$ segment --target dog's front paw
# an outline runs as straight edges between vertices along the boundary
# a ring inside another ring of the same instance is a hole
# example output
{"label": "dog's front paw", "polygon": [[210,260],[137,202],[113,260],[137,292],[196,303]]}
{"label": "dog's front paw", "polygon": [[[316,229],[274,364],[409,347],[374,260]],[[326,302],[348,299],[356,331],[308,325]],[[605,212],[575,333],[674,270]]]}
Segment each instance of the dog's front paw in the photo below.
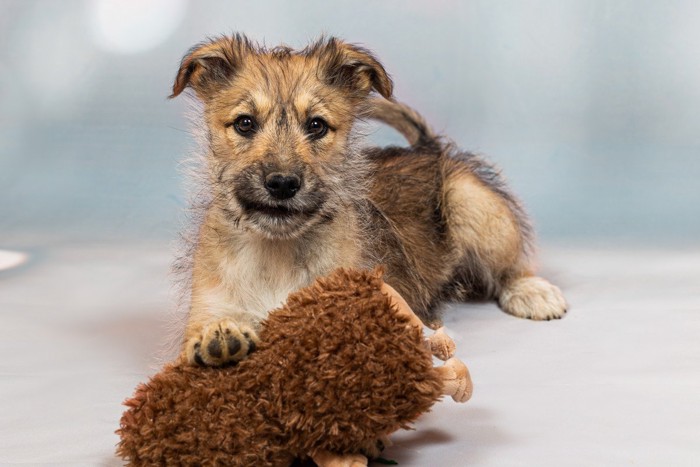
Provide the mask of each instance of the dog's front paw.
{"label": "dog's front paw", "polygon": [[508,313],[523,318],[535,320],[546,320],[562,318],[567,310],[567,305],[560,289],[540,277],[523,277],[512,282],[503,290],[499,298],[499,303],[502,309]]}
{"label": "dog's front paw", "polygon": [[207,366],[222,366],[240,361],[256,349],[259,339],[255,331],[250,326],[241,325],[230,319],[224,319],[204,326],[200,334],[187,340],[184,351],[186,360],[191,364]]}

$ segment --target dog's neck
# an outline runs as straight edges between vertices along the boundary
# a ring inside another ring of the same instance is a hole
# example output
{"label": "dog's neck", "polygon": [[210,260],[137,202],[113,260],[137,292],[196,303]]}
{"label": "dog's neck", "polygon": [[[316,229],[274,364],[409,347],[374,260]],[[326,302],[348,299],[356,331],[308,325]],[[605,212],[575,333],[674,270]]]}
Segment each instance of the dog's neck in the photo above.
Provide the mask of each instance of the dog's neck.
{"label": "dog's neck", "polygon": [[231,255],[238,255],[243,251],[250,256],[250,260],[258,262],[262,267],[269,266],[278,271],[269,271],[273,274],[281,272],[281,268],[302,272],[309,277],[309,282],[318,276],[326,274],[338,267],[366,267],[364,257],[361,238],[362,230],[360,216],[354,208],[336,214],[332,220],[315,225],[298,237],[287,239],[273,239],[240,224],[233,223],[223,215],[216,216],[219,237]]}

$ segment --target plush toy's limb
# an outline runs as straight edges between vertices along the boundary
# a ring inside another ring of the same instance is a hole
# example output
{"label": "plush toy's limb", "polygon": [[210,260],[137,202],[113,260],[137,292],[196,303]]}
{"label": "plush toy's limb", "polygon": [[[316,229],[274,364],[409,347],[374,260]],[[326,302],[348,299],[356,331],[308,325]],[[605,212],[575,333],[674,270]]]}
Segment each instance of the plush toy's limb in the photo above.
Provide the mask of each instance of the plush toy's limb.
{"label": "plush toy's limb", "polygon": [[465,402],[470,399],[473,391],[473,386],[469,372],[465,364],[457,358],[451,358],[442,366],[437,368],[441,375],[444,385],[444,394],[452,397],[457,402]]}
{"label": "plush toy's limb", "polygon": [[318,451],[313,455],[311,456],[313,461],[320,467],[366,467],[368,464],[368,459],[364,455],[358,454],[349,454],[343,455],[332,453],[328,451]]}
{"label": "plush toy's limb", "polygon": [[410,320],[410,324],[422,330],[423,326],[423,323],[420,319],[412,310],[408,304],[398,292],[392,287],[386,283],[383,283],[381,289],[383,293],[389,297],[397,308],[398,314],[406,317]]}
{"label": "plush toy's limb", "polygon": [[[427,338],[427,342],[432,354],[443,361],[452,357],[456,349],[455,342],[444,332],[444,327],[440,327],[434,334]],[[388,284],[382,283],[382,292],[388,296],[396,306],[399,314],[409,318],[411,325],[423,330],[423,323],[418,317],[399,293]]]}
{"label": "plush toy's limb", "polygon": [[435,331],[443,327],[444,325],[441,319],[436,318],[425,323],[427,327]]}
{"label": "plush toy's limb", "polygon": [[[472,396],[473,386],[469,372],[465,364],[457,358],[452,357],[456,348],[454,341],[446,334],[442,326],[431,336],[427,340],[430,349],[434,356],[446,361],[444,365],[437,368],[441,375],[444,385],[444,395],[450,395],[456,402],[466,402]],[[423,323],[413,312],[408,304],[395,289],[385,283],[382,286],[382,292],[389,296],[396,306],[399,314],[408,317],[412,326],[416,326],[422,329]]]}
{"label": "plush toy's limb", "polygon": [[456,346],[454,342],[445,332],[444,327],[440,327],[435,333],[428,338],[431,352],[433,355],[441,360],[445,361],[454,356]]}

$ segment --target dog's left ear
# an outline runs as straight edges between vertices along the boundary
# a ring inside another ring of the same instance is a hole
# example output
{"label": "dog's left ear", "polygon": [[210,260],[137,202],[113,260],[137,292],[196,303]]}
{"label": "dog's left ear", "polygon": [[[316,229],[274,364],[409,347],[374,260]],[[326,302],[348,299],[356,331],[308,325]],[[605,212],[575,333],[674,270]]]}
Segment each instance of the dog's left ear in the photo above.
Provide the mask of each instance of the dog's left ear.
{"label": "dog's left ear", "polygon": [[393,82],[382,65],[370,51],[361,47],[343,42],[335,38],[331,38],[327,40],[322,40],[310,48],[309,54],[318,56],[324,69],[326,80],[331,84],[365,97],[370,91],[374,90],[387,99],[392,98]]}

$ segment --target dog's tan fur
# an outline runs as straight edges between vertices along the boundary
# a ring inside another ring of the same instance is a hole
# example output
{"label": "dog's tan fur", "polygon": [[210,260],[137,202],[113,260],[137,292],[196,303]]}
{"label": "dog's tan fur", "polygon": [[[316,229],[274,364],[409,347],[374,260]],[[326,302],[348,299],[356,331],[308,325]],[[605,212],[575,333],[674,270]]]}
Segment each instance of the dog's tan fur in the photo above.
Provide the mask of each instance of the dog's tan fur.
{"label": "dog's tan fur", "polygon": [[[391,100],[392,82],[380,63],[367,50],[334,39],[322,40],[299,52],[283,47],[266,51],[239,35],[212,40],[195,47],[184,57],[173,88],[173,98],[189,86],[203,105],[211,199],[201,226],[193,264],[191,299],[183,356],[199,363],[216,365],[243,358],[257,342],[256,329],[268,311],[283,303],[288,294],[339,267],[369,268],[381,263],[386,269],[386,281],[395,287],[425,322],[438,321],[437,304],[445,299],[496,298],[504,310],[517,316],[535,319],[560,318],[566,310],[559,289],[532,274],[528,258],[529,226],[518,202],[509,193],[496,170],[472,154],[462,153],[434,135],[416,112]],[[410,148],[360,148],[354,131],[358,119],[376,118],[398,129],[412,143]],[[271,171],[298,175],[303,184],[294,197],[280,201],[268,196],[262,182]],[[232,124],[241,115],[253,116],[258,125],[252,137],[239,134]],[[330,129],[317,139],[306,134],[309,120],[322,117]],[[369,96],[375,90],[382,98]]]}

